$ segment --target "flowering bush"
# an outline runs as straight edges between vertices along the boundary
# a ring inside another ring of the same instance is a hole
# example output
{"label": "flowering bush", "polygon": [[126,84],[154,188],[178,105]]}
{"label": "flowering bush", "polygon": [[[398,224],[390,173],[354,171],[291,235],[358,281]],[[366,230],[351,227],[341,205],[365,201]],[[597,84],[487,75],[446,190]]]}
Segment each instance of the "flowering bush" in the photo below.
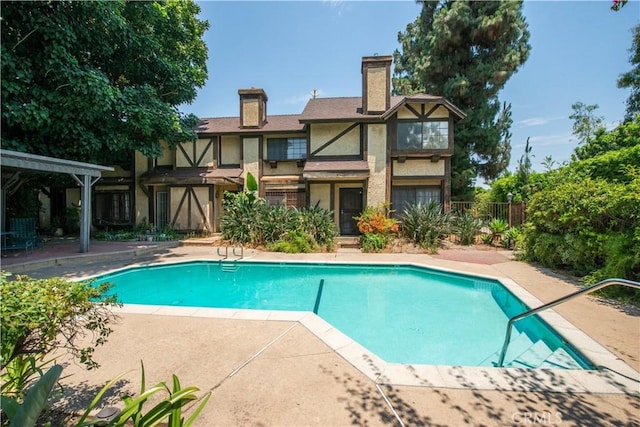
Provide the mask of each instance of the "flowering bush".
{"label": "flowering bush", "polygon": [[378,252],[385,248],[391,240],[394,234],[398,232],[399,228],[399,223],[394,219],[389,217],[390,211],[388,203],[382,203],[375,207],[370,206],[365,209],[360,216],[356,217],[358,229],[362,234],[361,239],[362,249],[366,252]]}

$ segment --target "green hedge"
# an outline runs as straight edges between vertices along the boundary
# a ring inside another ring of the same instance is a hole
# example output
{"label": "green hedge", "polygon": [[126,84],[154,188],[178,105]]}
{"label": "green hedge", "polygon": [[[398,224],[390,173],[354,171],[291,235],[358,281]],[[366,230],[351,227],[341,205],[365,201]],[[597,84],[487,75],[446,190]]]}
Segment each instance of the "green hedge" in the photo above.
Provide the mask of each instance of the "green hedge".
{"label": "green hedge", "polygon": [[[534,194],[530,199],[527,210],[527,225],[525,231],[525,253],[527,258],[553,268],[564,268],[579,276],[584,276],[586,283],[594,283],[603,279],[614,277],[640,281],[640,170],[620,161],[621,156],[627,159],[636,154],[637,149],[625,149],[626,153],[612,152],[569,167],[559,174],[555,184]],[[627,288],[609,288],[608,295],[621,297],[640,303],[640,291]],[[614,176],[624,179],[609,180],[601,178],[618,166],[625,171]],[[591,170],[596,177],[591,178]]]}

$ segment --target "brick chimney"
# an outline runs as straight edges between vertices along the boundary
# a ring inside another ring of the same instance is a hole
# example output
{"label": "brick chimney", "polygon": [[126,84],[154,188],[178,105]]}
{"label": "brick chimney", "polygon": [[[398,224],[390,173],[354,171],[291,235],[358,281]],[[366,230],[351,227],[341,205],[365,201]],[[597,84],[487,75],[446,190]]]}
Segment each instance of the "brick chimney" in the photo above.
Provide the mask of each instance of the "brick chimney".
{"label": "brick chimney", "polygon": [[390,101],[391,83],[390,72],[392,60],[392,56],[367,56],[362,58],[362,106],[364,114],[381,114],[390,108]]}
{"label": "brick chimney", "polygon": [[238,92],[240,99],[240,128],[262,128],[267,121],[267,104],[268,98],[264,90],[260,88],[257,89],[252,87],[251,89],[240,89]]}

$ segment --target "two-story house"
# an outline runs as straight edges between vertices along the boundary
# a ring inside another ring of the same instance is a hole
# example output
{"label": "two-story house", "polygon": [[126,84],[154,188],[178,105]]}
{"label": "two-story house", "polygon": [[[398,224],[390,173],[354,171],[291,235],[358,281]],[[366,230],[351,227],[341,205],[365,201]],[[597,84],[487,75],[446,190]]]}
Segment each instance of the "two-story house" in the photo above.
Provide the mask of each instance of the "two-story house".
{"label": "two-story house", "polygon": [[451,172],[455,123],[466,116],[461,110],[442,97],[425,94],[391,96],[391,56],[371,56],[362,58],[362,96],[310,99],[300,115],[268,115],[268,96],[262,88],[239,89],[239,117],[202,118],[197,131],[197,141],[180,144],[176,150],[165,149],[162,157],[149,159],[136,152],[131,170],[116,169],[96,184],[93,212],[94,225],[107,224],[139,223],[144,219],[158,227],[169,224],[177,230],[219,231],[225,191],[242,191],[247,174],[251,173],[259,182],[259,195],[272,203],[283,203],[301,208],[317,204],[334,212],[337,229],[341,235],[358,234],[354,218],[366,207],[388,201],[396,212],[401,212],[407,203],[438,200],[446,211],[450,206]]}

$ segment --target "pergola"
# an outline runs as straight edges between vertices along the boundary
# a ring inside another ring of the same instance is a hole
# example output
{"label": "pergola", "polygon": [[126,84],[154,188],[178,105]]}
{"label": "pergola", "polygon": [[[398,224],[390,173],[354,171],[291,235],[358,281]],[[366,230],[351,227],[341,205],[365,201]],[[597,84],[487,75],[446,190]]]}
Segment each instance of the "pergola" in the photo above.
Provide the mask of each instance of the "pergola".
{"label": "pergola", "polygon": [[59,173],[71,175],[78,183],[82,190],[81,200],[80,231],[80,252],[84,253],[89,251],[91,216],[91,188],[101,177],[102,172],[115,170],[110,167],[62,159],[0,149],[0,163],[3,174],[8,173],[8,179],[2,179],[1,191],[0,226],[4,230],[5,222],[6,198],[7,194],[17,189],[23,182],[23,173]]}

